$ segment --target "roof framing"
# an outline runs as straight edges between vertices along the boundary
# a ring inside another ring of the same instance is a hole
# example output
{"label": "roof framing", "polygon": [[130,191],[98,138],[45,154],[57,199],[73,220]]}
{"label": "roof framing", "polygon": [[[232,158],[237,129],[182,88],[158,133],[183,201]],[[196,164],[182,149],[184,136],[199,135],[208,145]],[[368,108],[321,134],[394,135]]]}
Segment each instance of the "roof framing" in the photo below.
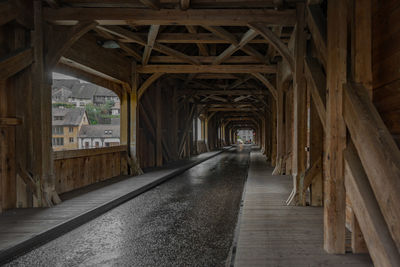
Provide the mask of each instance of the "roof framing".
{"label": "roof framing", "polygon": [[101,25],[190,25],[229,26],[245,26],[253,22],[263,23],[269,25],[294,26],[297,12],[293,9],[280,10],[268,9],[190,9],[186,10],[170,9],[162,9],[158,10],[146,9],[124,8],[80,8],[66,7],[57,9],[49,8],[43,8],[43,15],[46,20],[57,24],[68,25],[73,25],[82,20],[94,20]]}

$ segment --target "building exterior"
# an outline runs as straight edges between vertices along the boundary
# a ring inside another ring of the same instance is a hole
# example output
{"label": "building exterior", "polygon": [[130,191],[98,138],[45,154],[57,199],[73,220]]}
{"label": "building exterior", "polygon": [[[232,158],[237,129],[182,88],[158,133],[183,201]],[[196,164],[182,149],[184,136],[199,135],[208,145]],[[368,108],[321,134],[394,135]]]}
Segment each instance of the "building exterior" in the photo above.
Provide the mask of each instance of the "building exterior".
{"label": "building exterior", "polygon": [[78,134],[80,130],[83,125],[89,125],[86,113],[84,108],[75,108],[71,109],[65,108],[52,108],[52,145],[54,151],[67,150],[74,149],[78,149]]}
{"label": "building exterior", "polygon": [[52,102],[55,103],[65,102],[74,104],[77,107],[84,107],[86,104],[91,103],[98,105],[104,104],[108,101],[111,101],[115,103],[120,102],[119,98],[114,92],[110,90],[94,84],[81,82],[76,79],[54,79],[52,89]]}
{"label": "building exterior", "polygon": [[79,149],[96,148],[115,146],[120,145],[120,125],[110,125],[86,125],[82,126],[79,132],[78,143]]}
{"label": "building exterior", "polygon": [[71,96],[72,92],[70,89],[64,86],[59,87],[55,88],[54,88],[52,92],[52,103],[67,103],[70,96]]}
{"label": "building exterior", "polygon": [[238,133],[238,138],[242,140],[245,143],[253,143],[254,137],[253,130],[239,130]]}
{"label": "building exterior", "polygon": [[117,116],[115,115],[120,115],[120,102],[114,102],[114,105],[111,109],[111,114]]}
{"label": "building exterior", "polygon": [[93,104],[98,105],[104,104],[108,102],[113,102],[115,103],[120,102],[119,97],[112,91],[108,89],[99,86],[95,86],[97,87],[92,99]]}

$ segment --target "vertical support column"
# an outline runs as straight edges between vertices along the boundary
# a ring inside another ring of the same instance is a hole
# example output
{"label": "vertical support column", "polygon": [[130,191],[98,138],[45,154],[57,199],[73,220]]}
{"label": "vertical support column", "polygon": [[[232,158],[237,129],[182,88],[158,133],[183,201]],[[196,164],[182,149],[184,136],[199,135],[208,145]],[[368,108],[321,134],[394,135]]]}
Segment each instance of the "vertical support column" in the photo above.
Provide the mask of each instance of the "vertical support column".
{"label": "vertical support column", "polygon": [[323,141],[324,133],[322,124],[318,115],[316,107],[314,102],[312,98],[309,93],[310,103],[310,169],[314,164],[318,164],[318,171],[311,184],[311,206],[323,206],[323,174],[322,170],[323,154]]}
{"label": "vertical support column", "polygon": [[179,147],[178,146],[178,113],[179,115],[178,109],[177,98],[178,100],[177,94],[177,90],[175,86],[173,90],[172,103],[172,115],[173,113],[172,120],[172,150],[173,158],[174,160],[178,160],[179,157],[178,152]]}
{"label": "vertical support column", "polygon": [[273,175],[277,175],[281,174],[282,170],[283,160],[285,153],[285,148],[284,117],[284,96],[282,80],[281,74],[282,72],[282,64],[278,62],[277,81],[277,88],[276,111],[276,165],[274,170],[272,173]]}
{"label": "vertical support column", "polygon": [[324,193],[324,249],[329,253],[334,253],[341,254],[345,253],[345,199],[344,176],[344,162],[343,151],[346,145],[346,131],[343,116],[343,85],[346,81],[347,63],[347,0],[328,0],[328,10],[327,49],[328,53],[327,68],[327,105],[325,158],[324,159],[325,172]]}
{"label": "vertical support column", "polygon": [[155,102],[156,122],[156,166],[162,166],[163,162],[162,147],[162,95],[160,83],[158,81],[155,94],[156,101]]}
{"label": "vertical support column", "polygon": [[193,123],[194,123],[194,142],[193,146],[194,146],[193,152],[195,155],[198,154],[198,144],[197,146],[198,140],[198,109],[196,106],[195,111]]}
{"label": "vertical support column", "polygon": [[[276,166],[277,152],[277,102],[275,99],[271,99],[271,112],[272,110],[271,119],[271,164],[272,166]],[[279,72],[276,74],[279,75]]]}
{"label": "vertical support column", "polygon": [[306,88],[304,73],[304,60],[306,44],[305,29],[305,8],[303,3],[297,5],[296,11],[297,15],[297,21],[295,37],[294,58],[295,63],[293,97],[293,120],[292,167],[293,184],[295,196],[294,200],[296,200],[296,196],[298,196],[298,192],[300,179],[300,175],[304,174],[306,165],[306,153],[305,149],[307,142],[307,111]]}
{"label": "vertical support column", "polygon": [[32,74],[33,78],[33,94],[32,99],[33,113],[36,114],[34,125],[38,126],[33,128],[34,154],[33,165],[35,180],[41,180],[44,196],[44,204],[41,206],[51,206],[61,202],[55,190],[55,181],[53,173],[52,144],[51,146],[52,134],[51,128],[52,124],[51,111],[51,84],[52,74],[50,70],[45,71],[44,64],[44,55],[43,50],[44,46],[43,37],[44,39],[41,1],[34,1],[34,32],[33,37],[34,57],[34,61]]}
{"label": "vertical support column", "polygon": [[204,141],[206,145],[207,152],[210,151],[209,146],[208,129],[209,123],[207,115],[207,112],[204,120]]}
{"label": "vertical support column", "polygon": [[[352,34],[352,72],[353,78],[356,83],[361,83],[367,89],[371,102],[373,97],[372,74],[372,20],[372,4],[371,0],[360,0],[358,1],[354,1],[353,13]],[[363,235],[356,217],[353,210],[351,208],[350,222],[352,226],[351,241],[352,253],[364,253],[368,252]]]}

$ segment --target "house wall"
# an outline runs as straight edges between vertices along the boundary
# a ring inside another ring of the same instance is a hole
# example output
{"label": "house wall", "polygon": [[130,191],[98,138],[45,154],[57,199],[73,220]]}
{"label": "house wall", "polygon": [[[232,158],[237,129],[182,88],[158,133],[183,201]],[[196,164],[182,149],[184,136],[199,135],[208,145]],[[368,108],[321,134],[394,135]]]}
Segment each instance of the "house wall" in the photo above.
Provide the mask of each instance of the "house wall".
{"label": "house wall", "polygon": [[85,148],[85,143],[88,142],[89,144],[89,148],[94,148],[96,147],[95,144],[97,141],[99,144],[98,148],[106,147],[107,142],[108,143],[111,144],[108,146],[112,146],[119,145],[120,143],[120,139],[118,138],[79,138],[78,145],[80,150]]}
{"label": "house wall", "polygon": [[400,145],[400,54],[400,2],[396,0],[381,1],[377,0],[373,0],[372,31],[372,47],[373,51],[372,55],[373,75],[373,100],[385,123],[396,140],[398,145]]}
{"label": "house wall", "polygon": [[[78,137],[79,127],[77,126],[64,126],[63,129],[63,134],[53,134],[52,137],[55,138],[63,138],[64,140],[64,145],[62,146],[54,146],[53,144],[53,150],[56,151],[64,150],[77,149],[78,147]],[[70,132],[69,133],[69,128],[72,127],[74,131]],[[70,142],[69,139],[70,138],[74,138],[74,142]]]}
{"label": "house wall", "polygon": [[81,99],[69,98],[69,102],[75,104],[77,108],[78,107],[83,107],[87,104],[91,103],[93,102],[89,99]]}

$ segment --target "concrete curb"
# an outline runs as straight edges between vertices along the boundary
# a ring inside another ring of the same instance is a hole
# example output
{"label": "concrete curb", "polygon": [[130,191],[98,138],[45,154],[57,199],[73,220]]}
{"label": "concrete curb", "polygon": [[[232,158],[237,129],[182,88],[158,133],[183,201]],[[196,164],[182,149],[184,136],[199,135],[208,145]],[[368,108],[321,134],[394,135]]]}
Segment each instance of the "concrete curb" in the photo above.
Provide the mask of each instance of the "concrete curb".
{"label": "concrete curb", "polygon": [[181,174],[189,169],[206,161],[232,148],[232,145],[230,147],[223,149],[215,154],[204,158],[181,167],[171,173],[140,188],[118,197],[103,204],[95,208],[66,221],[55,226],[32,237],[0,252],[0,264],[2,265],[11,261],[16,258],[60,236],[107,212],[108,211],[139,195],[155,187],[172,178]]}

